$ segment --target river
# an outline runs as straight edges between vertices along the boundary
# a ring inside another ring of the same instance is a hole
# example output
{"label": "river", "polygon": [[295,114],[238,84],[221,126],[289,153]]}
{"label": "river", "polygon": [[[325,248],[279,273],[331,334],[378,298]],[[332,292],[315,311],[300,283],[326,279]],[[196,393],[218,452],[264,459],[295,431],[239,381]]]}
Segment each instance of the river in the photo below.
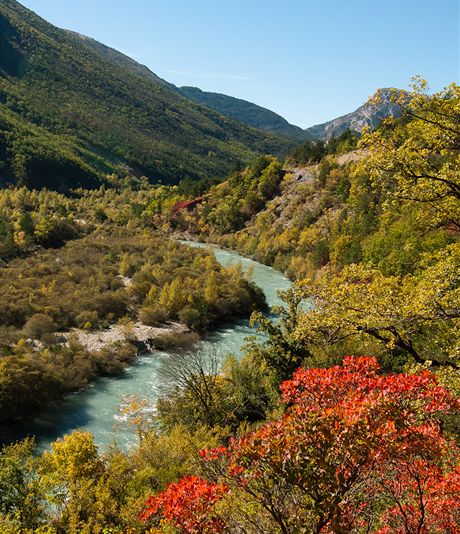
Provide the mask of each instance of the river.
{"label": "river", "polygon": [[[112,443],[126,449],[135,441],[134,433],[123,428],[119,423],[118,409],[122,397],[132,394],[154,402],[158,396],[158,372],[162,359],[168,355],[160,351],[155,351],[138,357],[123,373],[115,377],[101,378],[85,389],[69,395],[58,405],[44,412],[28,426],[27,433],[35,435],[39,452],[47,449],[54,440],[77,429],[92,432],[97,445],[103,448]],[[264,291],[269,307],[280,303],[276,291],[286,289],[291,285],[289,280],[279,271],[226,250],[213,246],[212,249],[216,257],[224,266],[234,263],[240,262],[244,269],[253,266],[253,281]],[[197,350],[212,351],[222,354],[232,353],[238,354],[247,336],[254,334],[254,329],[250,327],[246,319],[236,323],[225,326],[210,334],[198,344]],[[209,246],[190,241],[190,246],[203,247]]]}

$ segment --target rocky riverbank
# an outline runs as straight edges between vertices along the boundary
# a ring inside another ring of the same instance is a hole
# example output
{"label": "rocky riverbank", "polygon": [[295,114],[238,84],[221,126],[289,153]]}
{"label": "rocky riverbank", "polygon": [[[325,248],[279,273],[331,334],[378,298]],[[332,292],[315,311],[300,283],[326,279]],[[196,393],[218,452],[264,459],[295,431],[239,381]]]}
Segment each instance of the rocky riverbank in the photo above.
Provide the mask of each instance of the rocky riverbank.
{"label": "rocky riverbank", "polygon": [[98,352],[120,343],[129,342],[135,345],[141,353],[147,352],[163,345],[167,339],[169,345],[175,345],[182,344],[185,337],[194,336],[193,332],[186,326],[179,323],[173,322],[156,326],[149,326],[139,322],[129,324],[123,324],[119,323],[112,325],[106,329],[92,331],[88,331],[80,329],[73,329],[67,333],[58,334],[59,338],[65,343],[69,343],[72,339],[76,341],[86,349],[91,352]]}

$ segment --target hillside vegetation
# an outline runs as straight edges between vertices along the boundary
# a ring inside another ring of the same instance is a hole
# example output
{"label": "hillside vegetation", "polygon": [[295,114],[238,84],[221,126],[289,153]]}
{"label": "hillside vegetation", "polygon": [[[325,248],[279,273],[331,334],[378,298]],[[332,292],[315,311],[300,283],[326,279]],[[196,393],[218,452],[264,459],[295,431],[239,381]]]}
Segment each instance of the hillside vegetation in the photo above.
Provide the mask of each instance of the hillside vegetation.
{"label": "hillside vegetation", "polygon": [[356,110],[345,115],[317,125],[304,129],[289,123],[282,117],[274,112],[250,102],[223,94],[203,91],[198,88],[185,86],[178,89],[183,95],[200,104],[239,121],[244,124],[275,134],[283,136],[297,142],[305,140],[326,142],[334,137],[338,137],[346,131],[350,130],[355,133],[360,133],[365,127],[376,128],[380,122],[389,116],[399,116],[401,109],[400,105],[392,99],[392,95],[395,90],[386,88],[380,89]]}
{"label": "hillside vegetation", "polygon": [[[319,303],[314,313],[303,316],[294,332],[298,342],[312,345],[312,354],[382,353],[384,358],[427,360],[458,360],[459,331],[457,302],[459,265],[458,131],[457,126],[459,89],[454,84],[444,92],[430,97],[424,95],[421,88],[406,105],[402,119],[388,118],[375,132],[367,132],[360,141],[361,155],[343,164],[316,144],[310,152],[314,161],[319,152],[320,163],[314,166],[278,172],[270,196],[251,195],[263,187],[266,171],[255,173],[250,168],[211,189],[202,202],[191,211],[184,210],[171,216],[171,224],[182,231],[196,228],[207,238],[286,271],[292,278],[299,281],[295,294],[300,300],[313,297]],[[274,159],[266,169],[279,165]],[[331,145],[341,151],[334,139]],[[442,271],[445,279],[437,281]],[[343,137],[342,146],[350,140]]]}
{"label": "hillside vegetation", "polygon": [[256,153],[284,154],[289,146],[287,141],[244,126],[196,104],[180,95],[178,91],[142,66],[101,44],[73,33],[58,29],[24,8],[14,0],[2,0],[0,6],[0,184],[19,184],[63,190],[74,187],[94,187],[105,182],[110,173],[144,175],[151,181],[175,183],[182,179],[221,176],[229,172],[236,163],[249,161]]}
{"label": "hillside vegetation", "polygon": [[297,141],[305,140],[307,136],[302,128],[291,124],[285,119],[272,111],[245,100],[217,93],[203,91],[195,87],[184,86],[178,89],[184,96],[225,116],[230,117],[246,125],[256,128]]}
{"label": "hillside vegetation", "polygon": [[[270,154],[255,159],[248,167],[235,169],[224,182],[151,187],[143,181],[90,191],[77,190],[72,197],[22,188],[1,193],[4,265],[0,270],[0,284],[5,295],[2,338],[9,339],[0,362],[0,414],[21,413],[65,389],[66,384],[82,385],[98,372],[112,372],[130,358],[129,346],[116,347],[112,358],[105,352],[90,354],[72,342],[59,349],[48,336],[56,328],[102,326],[117,318],[129,325],[135,317],[155,323],[160,316],[180,320],[198,329],[227,316],[244,314],[261,301],[259,292],[238,267],[223,270],[208,251],[193,251],[167,239],[171,234],[216,242],[286,271],[295,282],[272,317],[255,310],[250,320],[261,335],[248,339],[241,358],[196,351],[169,351],[158,374],[162,392],[155,407],[136,395],[123,398],[119,416],[138,442],[128,453],[114,446],[99,452],[91,434],[77,431],[58,440],[43,454],[35,456],[33,440],[27,439],[3,448],[0,455],[0,524],[6,534],[133,534],[151,532],[170,534],[264,533],[271,534],[390,534],[455,533],[460,523],[460,97],[458,84],[430,96],[423,81],[417,82],[410,99],[396,92],[391,96],[403,112],[401,117],[388,117],[377,129],[364,131],[360,140],[350,131],[326,143],[307,142],[293,150],[287,166]],[[26,335],[34,331],[42,346],[38,352]]]}
{"label": "hillside vegetation", "polygon": [[[49,191],[30,191],[25,188],[0,191],[0,205],[2,209],[2,230],[0,248],[4,253],[0,272],[0,431],[16,420],[39,411],[50,401],[58,399],[65,393],[85,386],[98,375],[118,373],[137,354],[138,343],[133,330],[135,325],[161,327],[168,333],[168,325],[180,323],[190,329],[184,341],[195,342],[199,334],[222,322],[249,315],[251,311],[265,307],[264,295],[237,266],[223,268],[210,252],[189,247],[167,238],[152,229],[148,208],[155,197],[155,191],[147,187],[138,189],[79,191],[73,198]],[[124,333],[123,340],[105,344],[101,350],[89,348],[80,340],[79,333],[95,333],[113,326]],[[175,329],[165,344],[180,343],[181,337]],[[151,339],[152,343],[163,344],[162,340]]]}

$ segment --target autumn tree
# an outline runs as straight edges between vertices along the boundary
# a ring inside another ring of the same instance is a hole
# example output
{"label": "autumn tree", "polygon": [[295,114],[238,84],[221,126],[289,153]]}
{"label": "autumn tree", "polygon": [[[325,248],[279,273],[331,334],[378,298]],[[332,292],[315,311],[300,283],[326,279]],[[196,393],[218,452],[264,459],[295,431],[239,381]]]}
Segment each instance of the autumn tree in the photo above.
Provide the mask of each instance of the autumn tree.
{"label": "autumn tree", "polygon": [[176,483],[170,483],[165,491],[149,498],[143,511],[139,516],[144,522],[154,517],[162,518],[162,523],[166,523],[176,528],[180,533],[195,534],[214,534],[222,532],[225,526],[224,522],[214,510],[215,506],[221,499],[226,490],[226,486],[206,481],[196,476],[186,476]]}
{"label": "autumn tree", "polygon": [[21,527],[29,529],[37,528],[45,522],[45,501],[37,472],[38,461],[34,454],[35,443],[31,438],[26,440],[6,446],[0,451],[0,524],[6,528],[10,523],[12,532],[16,531],[13,526],[18,525],[17,533]]}
{"label": "autumn tree", "polygon": [[458,342],[460,337],[460,246],[456,242],[426,259],[425,268],[418,275],[386,276],[374,268],[358,264],[345,267],[338,275],[322,277],[315,281],[305,280],[298,285],[297,293],[311,300],[316,304],[301,315],[296,332],[297,338],[311,344],[332,345],[355,338],[370,337],[389,350],[398,349],[422,364],[429,360],[436,365],[459,365]]}
{"label": "autumn tree", "polygon": [[207,277],[205,284],[204,291],[204,298],[207,303],[212,304],[216,303],[219,297],[219,288],[217,278],[215,271],[211,271]]}
{"label": "autumn tree", "polygon": [[413,86],[414,92],[410,94],[394,91],[393,99],[401,104],[403,112],[403,120],[388,117],[376,131],[366,133],[363,137],[361,145],[370,151],[370,156],[364,164],[377,186],[386,188],[398,201],[418,203],[424,210],[423,217],[427,220],[428,211],[432,211],[435,222],[442,224],[451,224],[458,230],[460,225],[460,87],[454,83],[437,93],[428,94],[426,81],[416,78]]}
{"label": "autumn tree", "polygon": [[47,493],[47,499],[55,508],[59,515],[59,520],[69,533],[76,533],[90,528],[95,521],[95,504],[97,500],[97,484],[104,472],[104,465],[100,457],[92,435],[87,432],[75,432],[52,443],[52,450],[44,453],[41,459],[40,471],[42,484]]}
{"label": "autumn tree", "polygon": [[435,375],[426,370],[418,374],[380,375],[378,363],[373,357],[345,358],[343,365],[325,369],[299,369],[292,378],[281,385],[283,400],[287,407],[285,416],[233,441],[229,446],[202,452],[210,476],[226,483],[230,492],[223,500],[224,516],[230,531],[299,533],[304,532],[387,532],[388,525],[393,525],[395,532],[449,531],[442,528],[457,524],[460,512],[459,455],[455,443],[443,433],[440,418],[458,410],[459,404],[447,390],[438,385]]}

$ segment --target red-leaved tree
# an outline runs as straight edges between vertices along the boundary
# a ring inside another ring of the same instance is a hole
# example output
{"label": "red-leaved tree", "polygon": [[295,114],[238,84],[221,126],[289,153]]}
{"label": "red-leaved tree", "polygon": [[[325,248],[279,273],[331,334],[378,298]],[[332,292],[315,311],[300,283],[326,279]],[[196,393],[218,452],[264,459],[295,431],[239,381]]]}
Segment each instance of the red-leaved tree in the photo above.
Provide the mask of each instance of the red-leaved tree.
{"label": "red-leaved tree", "polygon": [[210,482],[196,476],[185,476],[179,482],[169,484],[166,490],[154,496],[150,497],[143,512],[139,516],[142,521],[146,521],[154,516],[162,522],[170,524],[183,533],[198,534],[211,534],[223,532],[224,521],[213,513],[213,507],[222,497],[226,490],[225,486]]}
{"label": "red-leaved tree", "polygon": [[[287,407],[284,417],[231,442],[230,447],[201,452],[211,478],[224,484],[230,489],[227,507],[221,506],[226,512],[226,530],[238,532],[280,532],[285,533],[318,532],[402,532],[406,533],[455,532],[460,520],[460,478],[458,450],[454,442],[442,433],[441,418],[458,410],[459,403],[447,390],[439,386],[433,373],[426,371],[414,375],[400,374],[381,375],[375,357],[345,358],[343,365],[325,369],[299,369],[290,380],[281,384],[282,398]],[[219,499],[226,491],[220,485]],[[215,527],[225,529],[223,521]],[[181,532],[198,532],[185,529]]]}

